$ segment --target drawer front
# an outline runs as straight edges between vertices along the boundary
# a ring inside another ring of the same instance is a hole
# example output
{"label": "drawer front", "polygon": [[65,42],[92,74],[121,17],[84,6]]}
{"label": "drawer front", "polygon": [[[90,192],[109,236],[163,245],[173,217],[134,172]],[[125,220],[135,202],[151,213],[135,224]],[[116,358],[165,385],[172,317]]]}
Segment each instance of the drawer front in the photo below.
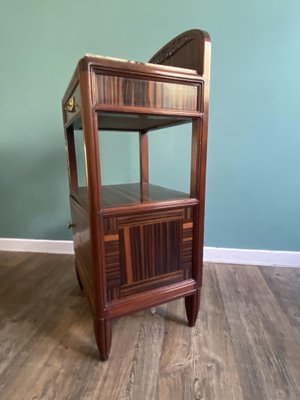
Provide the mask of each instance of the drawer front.
{"label": "drawer front", "polygon": [[104,217],[105,239],[105,252],[106,274],[108,293],[108,300],[112,300],[150,289],[184,280],[191,277],[192,263],[192,240],[193,236],[192,213],[192,207],[189,207],[188,216],[185,209],[172,210],[161,212],[152,212],[123,217]]}
{"label": "drawer front", "polygon": [[135,109],[143,109],[155,111],[165,110],[169,110],[185,112],[194,112],[199,111],[198,101],[201,85],[197,85],[165,82],[147,80],[107,75],[96,75],[96,97],[95,101],[97,106],[104,106],[125,107]]}

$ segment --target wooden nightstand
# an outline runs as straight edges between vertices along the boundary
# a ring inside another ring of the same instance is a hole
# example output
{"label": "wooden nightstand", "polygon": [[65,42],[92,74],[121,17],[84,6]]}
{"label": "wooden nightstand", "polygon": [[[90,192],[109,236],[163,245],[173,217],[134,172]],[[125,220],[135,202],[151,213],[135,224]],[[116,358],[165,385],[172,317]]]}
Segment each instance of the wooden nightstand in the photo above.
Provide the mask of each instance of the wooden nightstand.
{"label": "wooden nightstand", "polygon": [[[88,298],[93,315],[96,340],[101,359],[106,360],[109,355],[112,334],[111,320],[128,313],[184,297],[189,326],[194,326],[199,307],[202,272],[205,183],[210,63],[210,40],[207,33],[199,30],[191,30],[180,35],[166,45],[145,64],[97,56],[88,55],[80,60],[62,102],[69,175],[72,221],[77,277]],[[148,131],[189,122],[192,128],[192,135],[190,193],[184,193],[149,183],[148,166]],[[139,131],[140,167],[140,182],[115,185],[102,185],[101,181],[98,130]],[[74,131],[82,128],[84,145],[87,185],[79,186]]]}

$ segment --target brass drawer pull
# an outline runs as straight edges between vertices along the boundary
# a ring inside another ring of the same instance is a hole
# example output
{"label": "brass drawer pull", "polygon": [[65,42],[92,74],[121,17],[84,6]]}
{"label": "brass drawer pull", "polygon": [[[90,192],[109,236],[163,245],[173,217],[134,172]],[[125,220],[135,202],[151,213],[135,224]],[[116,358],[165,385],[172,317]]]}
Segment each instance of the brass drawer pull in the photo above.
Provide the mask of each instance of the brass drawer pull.
{"label": "brass drawer pull", "polygon": [[66,104],[65,108],[67,111],[72,113],[75,112],[76,108],[76,103],[74,95],[73,97],[72,95]]}

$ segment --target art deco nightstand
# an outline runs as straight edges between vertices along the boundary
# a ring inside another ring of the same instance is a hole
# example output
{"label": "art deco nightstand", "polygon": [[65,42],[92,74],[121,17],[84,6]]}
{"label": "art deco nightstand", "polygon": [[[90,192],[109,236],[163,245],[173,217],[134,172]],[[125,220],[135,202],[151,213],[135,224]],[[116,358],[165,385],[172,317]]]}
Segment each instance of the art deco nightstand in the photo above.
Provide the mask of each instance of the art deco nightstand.
{"label": "art deco nightstand", "polygon": [[[80,60],[62,102],[69,175],[71,212],[77,276],[88,298],[94,319],[95,336],[101,359],[106,360],[109,355],[112,334],[111,320],[128,313],[184,297],[189,326],[194,326],[199,307],[202,272],[205,184],[210,66],[210,40],[207,33],[199,30],[191,30],[178,36],[159,51],[145,64],[97,56],[88,55]],[[192,128],[191,141],[190,193],[185,193],[152,184],[149,180],[148,163],[148,131],[189,122]],[[139,135],[140,163],[140,181],[135,184],[101,185],[101,167],[98,135],[101,130],[136,131]],[[86,185],[79,185],[74,131],[82,129],[86,171]]]}

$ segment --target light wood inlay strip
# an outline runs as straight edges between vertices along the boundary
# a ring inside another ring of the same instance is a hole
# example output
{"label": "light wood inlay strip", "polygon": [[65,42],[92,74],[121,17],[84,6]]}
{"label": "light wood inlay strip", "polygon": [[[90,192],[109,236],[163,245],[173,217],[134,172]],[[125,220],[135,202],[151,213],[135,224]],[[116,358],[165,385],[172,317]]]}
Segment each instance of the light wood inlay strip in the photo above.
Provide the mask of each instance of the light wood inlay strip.
{"label": "light wood inlay strip", "polygon": [[124,230],[124,237],[125,251],[126,269],[127,279],[127,283],[129,284],[133,282],[132,263],[131,252],[130,233],[130,229],[129,227],[125,227]]}
{"label": "light wood inlay strip", "polygon": [[118,227],[127,226],[145,225],[150,224],[150,225],[154,224],[167,222],[179,220],[183,219],[183,209],[176,209],[174,210],[159,211],[153,212],[145,213],[121,217],[118,218]]}
{"label": "light wood inlay strip", "polygon": [[183,223],[183,229],[189,229],[193,227],[193,222],[189,222],[187,223]]}
{"label": "light wood inlay strip", "polygon": [[118,241],[119,239],[119,235],[117,234],[112,234],[108,235],[105,235],[104,237],[104,241],[107,242],[114,241]]}

